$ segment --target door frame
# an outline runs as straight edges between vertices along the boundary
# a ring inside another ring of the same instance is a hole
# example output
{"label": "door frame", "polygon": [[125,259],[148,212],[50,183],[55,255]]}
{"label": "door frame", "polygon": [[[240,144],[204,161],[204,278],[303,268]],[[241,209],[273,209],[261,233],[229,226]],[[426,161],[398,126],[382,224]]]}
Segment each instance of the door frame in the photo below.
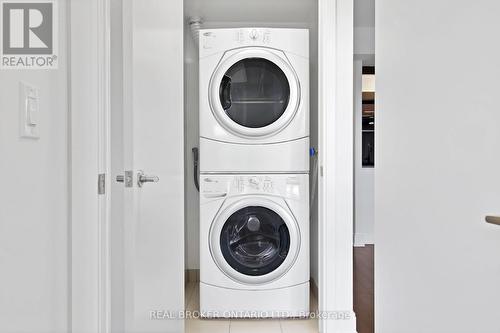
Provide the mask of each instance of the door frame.
{"label": "door frame", "polygon": [[[71,294],[69,302],[71,306],[70,329],[74,332],[110,332],[110,246],[109,242],[110,134],[110,0],[72,0],[68,9],[71,24],[69,40],[70,70],[71,186],[71,228],[70,232],[71,260],[70,282]],[[318,200],[319,218],[319,310],[331,317],[344,316],[341,321],[320,317],[320,331],[326,333],[356,333],[356,318],[353,309],[353,161],[354,134],[353,129],[353,0],[318,0],[318,24],[319,154]],[[106,175],[105,185],[108,190],[104,195],[97,195],[97,177],[101,172]]]}
{"label": "door frame", "polygon": [[320,319],[320,332],[328,333],[339,332],[356,333],[356,318],[353,308],[353,169],[354,162],[353,101],[353,0],[318,0],[318,44],[319,134],[318,156],[319,160],[318,194],[319,224],[319,310],[326,314],[336,316],[346,316],[338,320]]}
{"label": "door frame", "polygon": [[[71,254],[69,277],[71,289],[69,300],[70,308],[69,329],[74,333],[98,332],[103,333],[110,332],[110,244],[109,240],[110,212],[110,84],[110,0],[71,0],[68,9],[70,31],[68,43],[69,47],[70,117],[70,159],[71,181],[70,190],[71,200],[70,211],[71,225],[69,234]],[[98,194],[98,174],[104,174],[104,194]]]}

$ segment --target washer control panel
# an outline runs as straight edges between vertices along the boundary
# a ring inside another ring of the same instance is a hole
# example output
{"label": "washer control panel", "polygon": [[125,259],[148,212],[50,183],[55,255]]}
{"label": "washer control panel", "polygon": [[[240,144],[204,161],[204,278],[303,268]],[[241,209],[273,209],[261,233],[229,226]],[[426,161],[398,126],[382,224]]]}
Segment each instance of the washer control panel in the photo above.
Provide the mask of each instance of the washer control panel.
{"label": "washer control panel", "polygon": [[229,189],[226,181],[219,179],[216,177],[202,176],[200,187],[200,193],[206,198],[223,198],[227,196]]}
{"label": "washer control panel", "polygon": [[298,198],[303,196],[307,192],[308,184],[308,175],[202,175],[200,178],[200,192],[203,197],[207,199],[215,199],[248,194],[257,194],[276,195],[291,198]]}
{"label": "washer control panel", "polygon": [[234,192],[239,193],[273,193],[273,181],[271,177],[267,176],[235,176],[233,180],[232,188]]}

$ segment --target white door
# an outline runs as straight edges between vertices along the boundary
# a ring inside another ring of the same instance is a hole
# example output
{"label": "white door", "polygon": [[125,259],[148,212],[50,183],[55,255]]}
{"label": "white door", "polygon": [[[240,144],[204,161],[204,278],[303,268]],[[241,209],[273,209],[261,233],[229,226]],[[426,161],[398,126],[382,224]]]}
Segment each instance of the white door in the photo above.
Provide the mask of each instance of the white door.
{"label": "white door", "polygon": [[500,226],[485,222],[486,215],[500,215],[500,129],[500,111],[498,103],[500,45],[494,42],[500,29],[500,2],[492,0],[483,0],[466,3],[461,1],[445,0],[437,2],[377,0],[376,39],[377,103],[376,156],[375,287],[376,332],[467,332],[500,333]]}
{"label": "white door", "polygon": [[[121,204],[123,209],[123,272],[124,332],[183,332],[183,319],[173,319],[184,307],[184,190],[183,79],[183,1],[128,0],[123,2],[123,173],[123,200]],[[145,175],[150,178],[140,178],[141,169]],[[148,181],[140,184],[141,179]],[[116,275],[112,279],[121,279]]]}

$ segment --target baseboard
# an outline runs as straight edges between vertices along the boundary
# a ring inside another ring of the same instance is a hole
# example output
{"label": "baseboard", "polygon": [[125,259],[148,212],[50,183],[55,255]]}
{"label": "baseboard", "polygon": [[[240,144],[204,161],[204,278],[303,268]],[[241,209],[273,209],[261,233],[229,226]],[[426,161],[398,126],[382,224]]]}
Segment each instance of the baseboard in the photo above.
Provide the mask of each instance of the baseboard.
{"label": "baseboard", "polygon": [[[322,323],[323,328],[322,332],[341,333],[357,333],[356,316],[354,311],[349,311],[349,319],[342,319],[338,320],[332,319],[324,319]],[[345,313],[344,309],[339,311],[339,313]]]}
{"label": "baseboard", "polygon": [[[349,318],[340,320],[324,320],[324,324],[328,327],[325,327],[325,332],[340,333],[357,333],[356,324],[356,315],[354,311],[349,311]],[[311,276],[310,281],[310,291],[313,296],[318,300],[318,296],[319,292],[318,286],[315,280]],[[338,313],[345,313],[345,310],[342,310]]]}
{"label": "baseboard", "polygon": [[185,283],[194,282],[199,282],[200,278],[200,270],[198,269],[186,269],[185,272]]}
{"label": "baseboard", "polygon": [[363,247],[368,244],[374,244],[374,238],[373,234],[363,233],[355,233],[354,236],[354,247]]}
{"label": "baseboard", "polygon": [[310,280],[310,290],[312,294],[317,300],[318,298],[318,286],[315,280],[311,277]]}

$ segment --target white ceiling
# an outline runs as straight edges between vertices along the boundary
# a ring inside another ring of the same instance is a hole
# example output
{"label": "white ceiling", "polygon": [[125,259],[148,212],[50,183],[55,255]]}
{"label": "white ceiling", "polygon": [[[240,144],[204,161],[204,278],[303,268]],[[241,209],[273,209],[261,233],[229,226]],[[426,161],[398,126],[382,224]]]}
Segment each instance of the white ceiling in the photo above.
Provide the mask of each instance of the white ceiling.
{"label": "white ceiling", "polygon": [[201,17],[206,22],[248,22],[265,23],[270,22],[274,23],[291,22],[315,22],[316,18],[317,4],[317,0],[217,0],[184,0],[184,11],[186,17],[192,17],[196,16]]}
{"label": "white ceiling", "polygon": [[359,27],[375,27],[375,0],[354,0],[354,26]]}

